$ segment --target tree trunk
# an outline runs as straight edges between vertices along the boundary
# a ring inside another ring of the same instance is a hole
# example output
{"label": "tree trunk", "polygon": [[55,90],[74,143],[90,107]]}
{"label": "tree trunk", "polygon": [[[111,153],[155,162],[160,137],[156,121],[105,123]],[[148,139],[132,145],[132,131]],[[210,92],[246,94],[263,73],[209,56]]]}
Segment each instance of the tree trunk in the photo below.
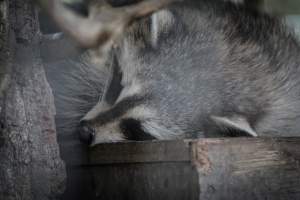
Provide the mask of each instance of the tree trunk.
{"label": "tree trunk", "polygon": [[55,110],[52,92],[46,80],[43,66],[40,57],[40,51],[39,46],[40,38],[38,18],[37,12],[30,0],[3,0],[0,3],[0,77],[1,84],[0,91],[0,112],[1,116],[0,151],[0,199],[8,200],[13,199],[32,200],[55,199],[64,192],[65,180],[65,169],[64,164],[60,158],[56,135],[55,124],[54,120]]}

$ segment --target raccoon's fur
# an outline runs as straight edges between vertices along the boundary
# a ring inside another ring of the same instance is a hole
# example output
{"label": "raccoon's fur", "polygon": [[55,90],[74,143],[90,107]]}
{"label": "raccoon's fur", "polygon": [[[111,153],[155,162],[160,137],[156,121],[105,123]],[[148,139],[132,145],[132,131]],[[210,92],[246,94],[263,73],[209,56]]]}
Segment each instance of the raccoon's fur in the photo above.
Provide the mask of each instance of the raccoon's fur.
{"label": "raccoon's fur", "polygon": [[[57,100],[58,119],[65,118],[71,126],[76,127],[82,117],[82,132],[95,134],[91,144],[129,139],[134,140],[155,139],[168,139],[192,137],[208,137],[238,135],[263,136],[294,136],[299,135],[300,109],[300,58],[300,48],[297,40],[281,20],[229,2],[214,0],[201,0],[176,3],[146,19],[135,22],[118,42],[112,51],[113,56],[109,58],[112,71],[108,72],[104,66],[105,73],[94,73],[91,68],[67,79],[73,82],[79,80],[78,84],[71,83],[69,90],[64,89],[60,94],[67,96],[61,100],[70,100],[70,104]],[[60,87],[67,85],[59,83]],[[105,80],[109,80],[104,87]],[[99,102],[96,100],[103,96]]]}
{"label": "raccoon's fur", "polygon": [[67,59],[55,62],[56,63],[48,63],[46,68],[48,80],[52,88],[55,99],[56,111],[56,125],[59,133],[69,134],[74,135],[74,134],[78,128],[80,120],[84,117],[86,113],[94,107],[102,97],[109,73],[109,62],[100,67],[90,62],[91,59],[88,53],[85,53],[78,58]]}

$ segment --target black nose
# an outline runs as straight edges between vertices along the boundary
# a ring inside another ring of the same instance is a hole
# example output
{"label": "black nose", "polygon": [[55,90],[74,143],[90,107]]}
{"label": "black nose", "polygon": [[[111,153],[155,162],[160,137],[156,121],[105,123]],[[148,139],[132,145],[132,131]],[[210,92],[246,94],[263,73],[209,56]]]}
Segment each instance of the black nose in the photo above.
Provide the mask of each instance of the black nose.
{"label": "black nose", "polygon": [[84,143],[88,145],[89,145],[93,142],[95,135],[95,131],[86,121],[82,121],[80,122],[79,133],[79,137],[82,143]]}

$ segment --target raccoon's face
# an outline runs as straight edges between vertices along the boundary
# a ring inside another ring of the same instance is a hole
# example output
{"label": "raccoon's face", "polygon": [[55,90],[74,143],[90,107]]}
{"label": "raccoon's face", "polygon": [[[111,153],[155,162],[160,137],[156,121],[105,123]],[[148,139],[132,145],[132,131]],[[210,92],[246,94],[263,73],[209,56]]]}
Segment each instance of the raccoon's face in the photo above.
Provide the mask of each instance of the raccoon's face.
{"label": "raccoon's face", "polygon": [[[147,81],[141,81],[135,76],[129,79],[126,78],[120,70],[119,65],[115,62],[112,70],[110,79],[103,97],[93,109],[87,113],[85,117],[81,120],[80,127],[80,137],[82,141],[91,145],[109,142],[116,142],[125,140],[140,141],[158,139],[172,139],[180,137],[179,131],[173,130],[176,128],[176,124],[171,124],[168,120],[164,119],[159,110],[154,106],[153,99],[155,96],[147,86]],[[132,72],[126,74],[127,78]]]}
{"label": "raccoon's face", "polygon": [[86,143],[93,145],[98,143],[113,142],[125,140],[132,140],[137,141],[157,139],[171,139],[178,138],[180,134],[169,127],[177,127],[167,120],[163,120],[160,112],[153,103],[152,98],[158,96],[151,91],[145,79],[138,76],[140,68],[139,63],[141,59],[137,59],[139,51],[145,51],[149,47],[156,45],[159,32],[165,32],[174,22],[173,15],[168,11],[164,10],[159,12],[151,17],[133,25],[128,31],[124,38],[119,44],[119,48],[113,52],[114,55],[112,59],[111,74],[102,98],[94,108],[87,113],[80,123],[80,139]]}
{"label": "raccoon's face", "polygon": [[[144,92],[140,86],[139,88],[139,83],[133,83],[133,85],[125,87],[121,89],[117,99],[112,98],[115,94],[110,94],[109,90],[104,97],[82,120],[80,134],[82,140],[91,145],[99,143],[114,142],[125,140],[141,141],[145,140],[162,139],[170,139],[174,138],[174,133],[164,125],[164,122],[161,118],[155,107],[150,106],[148,102],[151,102],[151,95]],[[112,85],[118,83],[112,80],[110,86],[116,88],[120,86]]]}

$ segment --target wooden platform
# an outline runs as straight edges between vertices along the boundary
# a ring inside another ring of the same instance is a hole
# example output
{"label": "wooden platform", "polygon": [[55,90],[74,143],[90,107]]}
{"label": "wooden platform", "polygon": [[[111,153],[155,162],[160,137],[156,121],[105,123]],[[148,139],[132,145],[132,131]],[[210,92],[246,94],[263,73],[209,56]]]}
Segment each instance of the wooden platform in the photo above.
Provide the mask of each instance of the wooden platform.
{"label": "wooden platform", "polygon": [[96,146],[90,150],[90,160],[88,166],[92,171],[94,179],[95,199],[112,200],[215,200],[269,200],[295,200],[300,199],[300,138],[231,138],[229,139],[209,139],[182,141],[161,141],[130,143],[104,144]]}

